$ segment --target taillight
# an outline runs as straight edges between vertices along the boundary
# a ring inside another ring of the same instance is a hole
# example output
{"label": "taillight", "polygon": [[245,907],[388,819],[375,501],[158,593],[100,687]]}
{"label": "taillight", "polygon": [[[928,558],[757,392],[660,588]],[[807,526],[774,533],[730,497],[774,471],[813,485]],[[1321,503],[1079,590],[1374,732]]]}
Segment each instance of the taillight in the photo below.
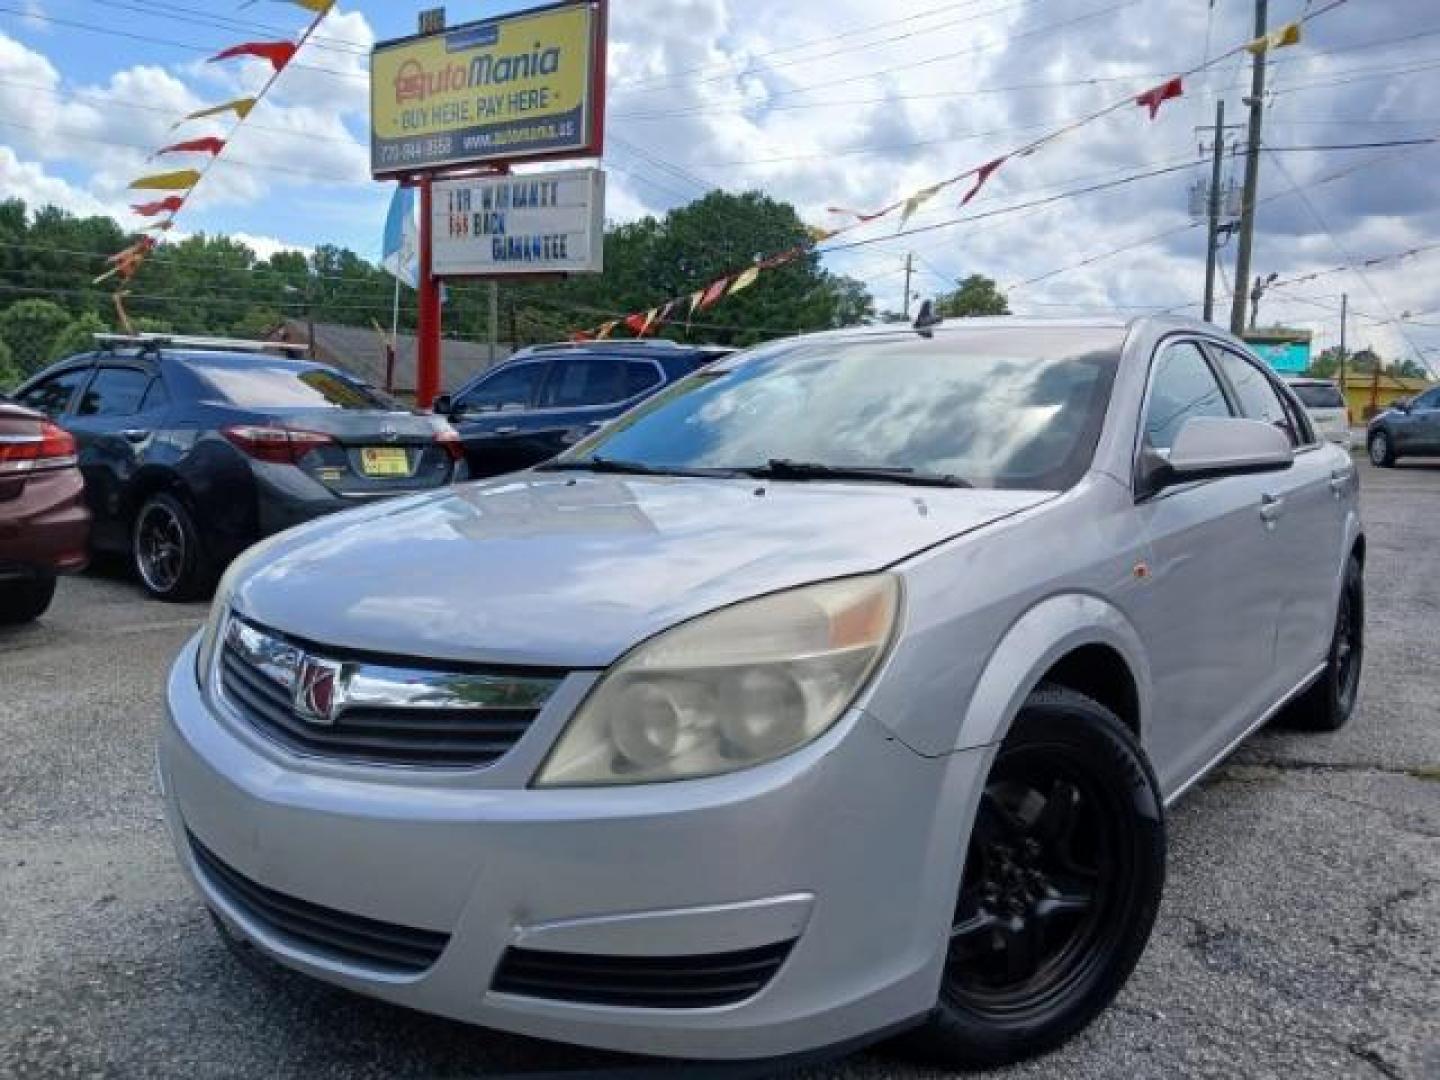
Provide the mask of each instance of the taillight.
{"label": "taillight", "polygon": [[437,433],[435,442],[447,452],[452,460],[458,462],[464,458],[464,444],[459,434],[453,429],[446,429]]}
{"label": "taillight", "polygon": [[222,428],[221,433],[228,441],[256,460],[281,464],[297,464],[308,452],[335,443],[330,435],[316,432],[260,425],[238,425]]}
{"label": "taillight", "polygon": [[77,464],[76,443],[72,435],[51,422],[45,421],[37,435],[0,435],[0,475],[24,474],[42,470],[71,467]]}

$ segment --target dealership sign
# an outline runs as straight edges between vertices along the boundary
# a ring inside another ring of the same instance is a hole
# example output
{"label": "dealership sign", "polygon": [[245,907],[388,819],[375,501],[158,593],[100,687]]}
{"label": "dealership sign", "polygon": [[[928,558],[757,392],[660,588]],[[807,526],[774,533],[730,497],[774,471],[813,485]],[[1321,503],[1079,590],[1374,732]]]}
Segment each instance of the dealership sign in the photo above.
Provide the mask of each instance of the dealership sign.
{"label": "dealership sign", "polygon": [[603,263],[604,174],[598,169],[587,168],[525,175],[507,175],[435,183],[432,199],[433,268],[438,277],[601,272]]}
{"label": "dealership sign", "polygon": [[500,160],[507,162],[600,155],[604,67],[600,52],[602,19],[592,3],[568,3],[376,45],[371,62],[372,132],[372,170],[377,177]]}

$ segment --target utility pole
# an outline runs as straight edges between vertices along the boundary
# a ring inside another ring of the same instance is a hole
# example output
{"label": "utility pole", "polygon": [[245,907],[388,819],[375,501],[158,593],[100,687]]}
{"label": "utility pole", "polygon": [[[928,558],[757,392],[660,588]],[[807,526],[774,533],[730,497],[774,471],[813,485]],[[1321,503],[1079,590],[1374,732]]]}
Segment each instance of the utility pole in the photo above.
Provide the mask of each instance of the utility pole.
{"label": "utility pole", "polygon": [[1219,226],[1222,198],[1221,188],[1222,168],[1222,156],[1225,139],[1224,134],[1224,99],[1217,100],[1212,152],[1212,166],[1208,205],[1208,234],[1203,317],[1205,321],[1212,322],[1214,313],[1214,291],[1219,241]]}
{"label": "utility pole", "polygon": [[499,298],[498,282],[492,280],[489,284],[489,338],[488,363],[490,367],[494,367],[497,360],[498,326],[499,320]]}
{"label": "utility pole", "polygon": [[1339,384],[1348,409],[1348,396],[1346,386],[1346,350],[1348,311],[1348,294],[1342,292],[1339,345]]}
{"label": "utility pole", "polygon": [[903,311],[904,321],[910,322],[911,295],[911,288],[913,269],[913,253],[906,253]]}
{"label": "utility pole", "polygon": [[[1231,332],[1239,336],[1245,328],[1247,290],[1249,286],[1257,194],[1267,55],[1268,50],[1261,48],[1253,58],[1251,93],[1246,102],[1249,107],[1246,166],[1243,185],[1243,200],[1231,317]],[[1268,0],[1255,0],[1255,39],[1263,38],[1267,32]]]}

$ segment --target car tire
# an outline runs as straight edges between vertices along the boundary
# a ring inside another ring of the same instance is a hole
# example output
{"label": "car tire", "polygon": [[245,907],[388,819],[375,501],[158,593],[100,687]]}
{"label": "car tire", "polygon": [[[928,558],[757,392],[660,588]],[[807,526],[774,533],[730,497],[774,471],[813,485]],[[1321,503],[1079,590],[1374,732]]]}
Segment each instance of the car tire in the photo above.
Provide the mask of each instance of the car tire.
{"label": "car tire", "polygon": [[132,564],[142,585],[151,596],[167,602],[184,602],[204,596],[213,586],[214,575],[192,516],[182,502],[170,494],[162,492],[150,496],[141,507],[133,522],[131,541]]}
{"label": "car tire", "polygon": [[1364,643],[1364,595],[1363,568],[1358,558],[1352,555],[1347,564],[1325,669],[1315,682],[1280,715],[1283,725],[1300,730],[1315,732],[1334,732],[1343,727],[1353,714],[1363,665]]}
{"label": "car tire", "polygon": [[1371,463],[1377,467],[1390,468],[1394,466],[1396,461],[1393,440],[1388,433],[1382,429],[1370,434],[1367,445],[1368,452]]}
{"label": "car tire", "polygon": [[992,1068],[1048,1052],[1075,1035],[1111,1003],[1130,976],[1149,939],[1164,888],[1166,849],[1164,808],[1156,778],[1134,735],[1105,706],[1069,689],[1044,686],[1029,697],[993,763],[971,833],[937,1007],[924,1024],[901,1038],[900,1047],[930,1064],[952,1069]]}
{"label": "car tire", "polygon": [[0,584],[0,625],[18,625],[35,620],[45,613],[51,605],[56,589],[56,579],[52,574],[36,578]]}

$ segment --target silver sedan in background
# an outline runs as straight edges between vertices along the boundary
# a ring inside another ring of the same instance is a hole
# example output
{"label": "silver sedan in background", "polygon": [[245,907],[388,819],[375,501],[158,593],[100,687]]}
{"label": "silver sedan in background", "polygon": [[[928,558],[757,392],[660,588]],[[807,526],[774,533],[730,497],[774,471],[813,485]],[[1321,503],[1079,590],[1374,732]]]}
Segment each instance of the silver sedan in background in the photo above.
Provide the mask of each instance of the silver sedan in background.
{"label": "silver sedan in background", "polygon": [[996,1065],[1046,1051],[1078,1032],[1114,999],[1144,949],[1163,893],[1166,808],[1267,719],[1333,731],[1352,713],[1362,661],[1364,541],[1350,456],[1317,436],[1297,399],[1233,338],[1197,321],[1003,321],[836,332],[778,342],[721,361],[666,390],[555,461],[523,473],[342,514],[268,540],[230,569],[206,627],[174,664],[158,761],[179,860],[222,930],[301,972],[396,1003],[504,1030],[639,1053],[733,1059],[800,1053],[900,1033],[911,1050],[946,1066]]}

